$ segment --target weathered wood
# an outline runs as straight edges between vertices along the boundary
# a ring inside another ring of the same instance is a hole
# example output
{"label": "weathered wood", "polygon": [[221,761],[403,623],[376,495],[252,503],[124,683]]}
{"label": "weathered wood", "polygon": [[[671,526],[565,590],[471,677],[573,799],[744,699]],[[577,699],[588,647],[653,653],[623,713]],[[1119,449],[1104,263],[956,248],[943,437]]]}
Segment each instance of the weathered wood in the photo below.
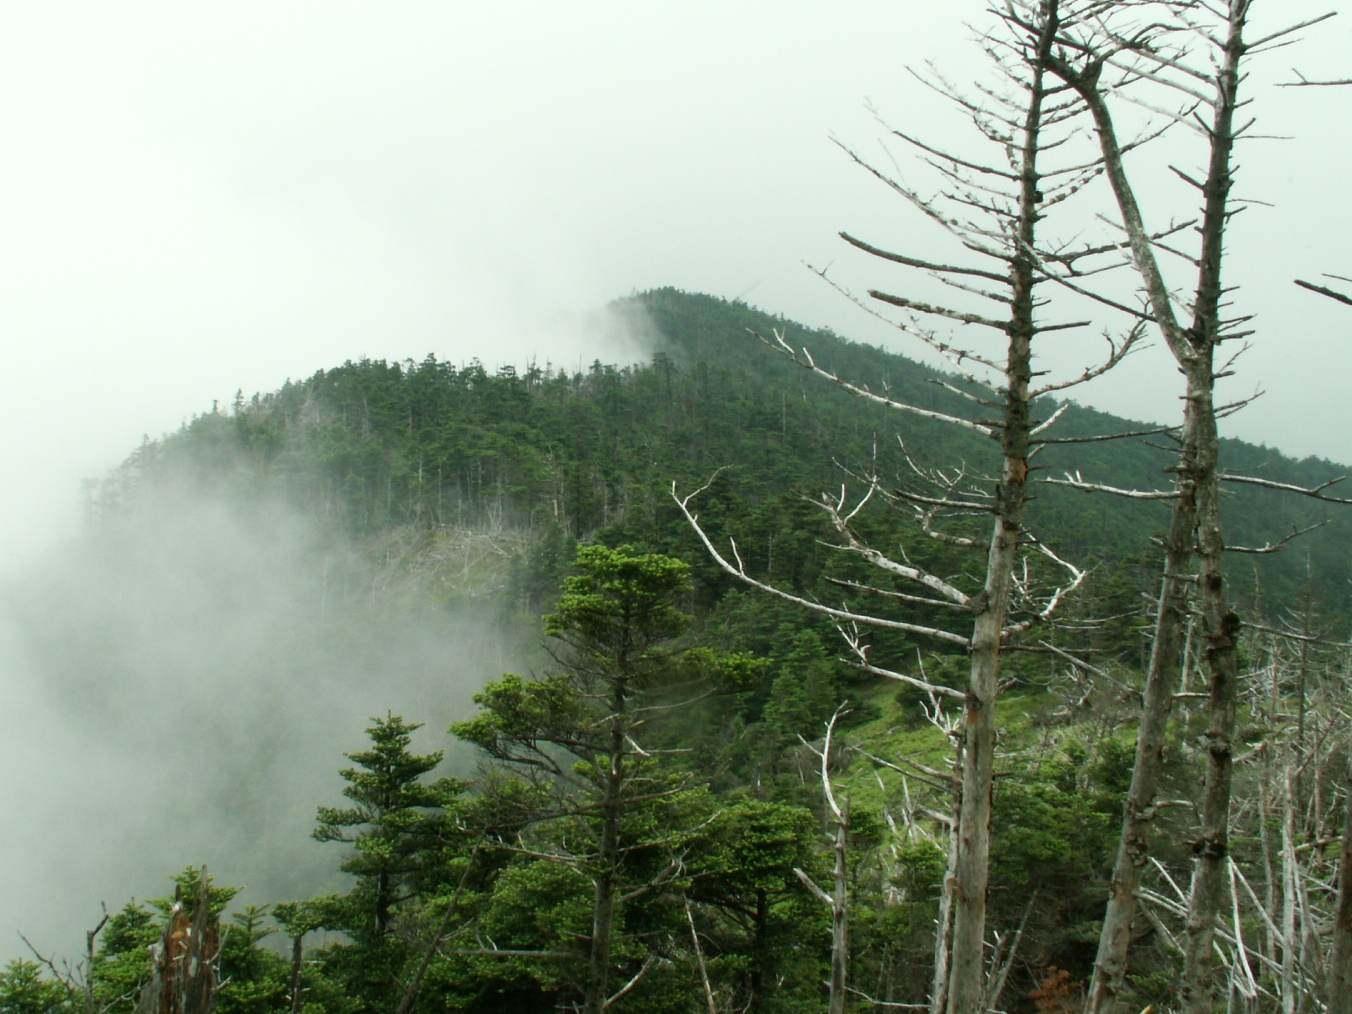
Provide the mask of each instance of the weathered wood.
{"label": "weathered wood", "polygon": [[1350,769],[1347,783],[1338,878],[1337,902],[1333,927],[1333,939],[1328,963],[1326,992],[1327,998],[1327,1014],[1352,1014],[1352,858],[1349,854],[1350,831],[1352,827],[1352,769]]}
{"label": "weathered wood", "polygon": [[152,946],[152,979],[141,989],[139,1014],[215,1014],[220,985],[219,977],[220,937],[218,920],[211,915],[207,870],[203,866],[197,898],[190,918],[188,908],[181,899],[176,900],[171,910],[169,922],[159,943]]}

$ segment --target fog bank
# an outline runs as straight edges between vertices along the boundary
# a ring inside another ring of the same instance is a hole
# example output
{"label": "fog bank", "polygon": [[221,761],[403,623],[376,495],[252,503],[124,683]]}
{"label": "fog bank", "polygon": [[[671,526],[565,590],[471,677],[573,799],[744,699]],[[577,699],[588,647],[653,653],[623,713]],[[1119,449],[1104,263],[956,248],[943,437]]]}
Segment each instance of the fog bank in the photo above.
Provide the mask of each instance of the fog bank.
{"label": "fog bank", "polygon": [[[364,749],[369,718],[390,711],[426,724],[414,746],[422,752],[455,747],[444,732],[450,722],[471,712],[473,691],[504,670],[519,667],[490,608],[428,608],[297,516],[279,507],[245,508],[175,497],[151,505],[52,552],[7,581],[0,598],[0,802],[10,830],[0,841],[0,858],[9,874],[0,884],[0,960],[25,952],[18,930],[46,952],[76,955],[103,902],[115,911],[128,900],[169,894],[168,875],[205,862],[220,882],[246,886],[240,902],[260,904],[341,888],[340,847],[310,841],[316,806],[341,804],[343,752]],[[463,752],[447,758],[451,770],[471,763]]]}

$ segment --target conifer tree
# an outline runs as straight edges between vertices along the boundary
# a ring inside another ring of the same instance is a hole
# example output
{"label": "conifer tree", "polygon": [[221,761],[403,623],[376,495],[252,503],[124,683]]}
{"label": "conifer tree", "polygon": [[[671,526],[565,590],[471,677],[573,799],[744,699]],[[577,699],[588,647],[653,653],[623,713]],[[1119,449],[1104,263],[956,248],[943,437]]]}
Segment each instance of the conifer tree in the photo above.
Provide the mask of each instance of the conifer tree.
{"label": "conifer tree", "polygon": [[[508,674],[474,697],[484,710],[474,719],[454,725],[451,731],[528,778],[536,778],[556,795],[539,822],[568,828],[562,837],[550,838],[547,830],[503,845],[579,872],[592,886],[592,919],[582,1011],[597,1014],[615,1000],[613,945],[623,923],[623,908],[679,876],[684,867],[680,852],[690,836],[671,813],[690,787],[685,779],[662,764],[663,750],[639,744],[648,725],[664,708],[653,698],[676,669],[679,654],[671,645],[690,620],[677,604],[688,588],[688,566],[681,561],[657,554],[639,554],[631,547],[581,546],[577,556],[578,574],[566,580],[557,610],[546,618],[546,631],[558,640],[555,655],[563,671],[534,681]],[[657,955],[651,951],[619,992],[630,992],[653,966]],[[660,805],[669,814],[666,821],[636,817]]]}
{"label": "conifer tree", "polygon": [[450,778],[427,782],[420,780],[440,763],[443,752],[418,755],[409,751],[412,735],[422,724],[407,724],[401,716],[389,714],[384,718],[372,718],[374,724],[366,730],[374,746],[369,750],[346,754],[357,766],[339,772],[349,785],[342,792],[355,805],[344,808],[319,807],[313,838],[352,844],[356,850],[339,868],[359,878],[358,907],[349,926],[335,927],[370,935],[377,940],[389,934],[393,909],[410,896],[412,885],[427,863],[428,849],[437,842],[439,809],[459,788]]}

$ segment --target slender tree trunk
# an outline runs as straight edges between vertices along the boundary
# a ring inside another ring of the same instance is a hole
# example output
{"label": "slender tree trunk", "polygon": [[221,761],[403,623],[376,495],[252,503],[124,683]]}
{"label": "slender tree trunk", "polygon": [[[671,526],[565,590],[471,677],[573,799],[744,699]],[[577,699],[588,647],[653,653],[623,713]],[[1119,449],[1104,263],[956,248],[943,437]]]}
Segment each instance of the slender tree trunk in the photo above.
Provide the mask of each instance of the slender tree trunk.
{"label": "slender tree trunk", "polygon": [[1037,165],[1045,90],[1043,61],[1059,26],[1057,0],[1045,0],[1040,9],[1041,27],[1024,125],[1016,251],[1009,264],[1010,310],[1002,433],[1003,473],[996,492],[995,521],[989,546],[984,588],[975,607],[970,672],[962,731],[962,779],[956,833],[951,961],[947,992],[947,1014],[980,1014],[985,985],[984,955],[996,725],[995,712],[1004,628],[1010,603],[1027,491],[1032,425],[1029,400],[1032,337],[1036,334],[1034,292],[1036,276],[1032,257],[1041,196]]}
{"label": "slender tree trunk", "polygon": [[[1211,482],[1203,484],[1199,494],[1198,540],[1199,544],[1198,586],[1203,614],[1210,688],[1208,729],[1204,737],[1207,771],[1203,799],[1201,828],[1193,847],[1196,858],[1189,902],[1184,973],[1180,995],[1184,1011],[1209,1014],[1214,998],[1215,985],[1213,980],[1214,932],[1223,902],[1227,870],[1234,730],[1237,706],[1237,651],[1240,620],[1226,605],[1220,565],[1223,550],[1215,460],[1219,440],[1212,433],[1209,444]],[[1209,403],[1210,388],[1204,392]]]}
{"label": "slender tree trunk", "polygon": [[[588,981],[583,1008],[584,1014],[602,1014],[608,995],[611,950],[615,909],[614,869],[604,868],[596,875],[594,891],[594,905],[592,937],[590,947]],[[612,840],[602,844],[614,844]]]}
{"label": "slender tree trunk", "polygon": [[832,918],[831,974],[828,996],[828,1014],[844,1014],[846,1007],[846,994],[849,958],[848,923],[849,892],[848,875],[848,835],[850,824],[850,801],[848,797],[843,808],[838,804],[830,780],[830,763],[835,725],[845,709],[843,703],[828,721],[823,746],[818,752],[823,793],[829,817],[835,829],[832,835],[834,862],[832,892],[828,893],[800,868],[794,867],[794,873],[809,891],[830,910]]}
{"label": "slender tree trunk", "polygon": [[1168,720],[1180,678],[1183,637],[1188,601],[1188,582],[1183,579],[1191,566],[1196,512],[1195,469],[1189,465],[1195,455],[1194,418],[1185,419],[1182,458],[1164,561],[1164,571],[1156,615],[1153,644],[1146,676],[1131,779],[1124,806],[1121,834],[1093,973],[1086,996],[1085,1014],[1118,1014],[1118,999],[1125,985],[1127,962],[1142,875],[1148,863],[1156,808],[1156,796],[1162,771]]}
{"label": "slender tree trunk", "polygon": [[[947,1002],[947,989],[951,955],[952,903],[956,875],[957,847],[956,823],[948,826],[949,848],[935,930],[934,963],[929,1010],[930,1014],[944,1014]],[[961,753],[957,764],[961,768]]]}
{"label": "slender tree trunk", "polygon": [[1205,739],[1208,762],[1201,832],[1193,847],[1197,856],[1190,899],[1184,976],[1180,996],[1184,1009],[1200,1014],[1209,1013],[1215,991],[1212,972],[1214,930],[1221,908],[1227,871],[1232,769],[1232,745],[1237,707],[1239,617],[1227,603],[1223,573],[1224,544],[1219,489],[1219,442],[1214,401],[1214,352],[1221,340],[1221,264],[1225,226],[1230,214],[1229,198],[1241,58],[1246,50],[1243,35],[1250,0],[1231,0],[1224,62],[1216,75],[1215,117],[1210,131],[1211,157],[1205,184],[1201,258],[1190,339],[1196,352],[1191,362],[1184,363],[1189,385],[1188,405],[1199,416],[1197,549],[1198,553],[1198,588],[1210,681],[1209,724]]}
{"label": "slender tree trunk", "polygon": [[847,851],[850,805],[848,798],[842,812],[837,819],[834,845],[835,861],[833,875],[833,892],[831,900],[832,926],[831,975],[828,1014],[844,1014],[846,1007],[846,994],[849,952],[848,933],[848,908],[849,904]]}
{"label": "slender tree trunk", "polygon": [[304,933],[300,933],[292,938],[292,959],[290,981],[290,996],[289,1011],[293,1014],[300,1014],[302,1007],[303,968],[303,956],[304,952],[303,941]]}
{"label": "slender tree trunk", "polygon": [[[973,650],[972,674],[966,700],[963,733],[964,762],[957,829],[957,855],[954,867],[953,908],[954,913],[947,1002],[947,1014],[978,1014],[984,985],[984,937],[988,884],[994,748],[996,735],[995,708],[999,660],[999,619],[1003,611],[998,604],[978,618],[981,632]],[[1006,559],[1006,546],[1017,540],[999,526],[999,536],[992,542],[992,563],[1012,567],[1012,555]],[[993,588],[999,598],[1001,590],[996,583]],[[988,576],[998,577],[998,570]]]}
{"label": "slender tree trunk", "polygon": [[1282,825],[1282,852],[1281,875],[1283,900],[1281,914],[1281,951],[1282,985],[1281,998],[1283,1014],[1296,1014],[1298,983],[1297,972],[1298,942],[1302,929],[1298,926],[1300,911],[1297,882],[1301,874],[1295,850],[1296,833],[1295,816],[1295,788],[1294,762],[1288,759],[1284,771],[1284,783]]}
{"label": "slender tree trunk", "polygon": [[[1218,441],[1214,400],[1214,351],[1224,335],[1220,312],[1223,242],[1230,209],[1231,166],[1240,61],[1245,51],[1242,35],[1250,0],[1230,0],[1224,62],[1215,73],[1208,172],[1202,188],[1204,196],[1200,252],[1191,327],[1182,328],[1122,160],[1122,153],[1100,83],[1105,57],[1094,55],[1078,70],[1058,55],[1051,67],[1087,101],[1099,135],[1106,173],[1117,201],[1133,258],[1158,326],[1187,380],[1178,488],[1156,630],[1158,638],[1152,658],[1137,749],[1137,765],[1124,814],[1123,831],[1108,910],[1086,1006],[1086,1014],[1115,1013],[1126,972],[1135,894],[1144,864],[1164,726],[1177,678],[1178,630],[1173,612],[1183,608],[1184,595],[1170,583],[1186,578],[1192,539],[1196,539],[1198,600],[1202,610],[1211,693],[1211,717],[1207,737],[1208,769],[1202,830],[1197,842],[1198,862],[1189,909],[1188,969],[1182,989],[1188,1011],[1208,1009],[1211,995],[1210,960],[1214,927],[1223,893],[1228,844],[1231,742],[1236,688],[1238,619],[1226,604],[1221,565],[1223,545],[1219,499]],[[1187,512],[1195,511],[1191,533],[1186,527]]]}
{"label": "slender tree trunk", "polygon": [[624,763],[626,727],[624,717],[627,711],[627,688],[624,680],[617,680],[612,697],[611,734],[609,764],[601,810],[601,830],[597,852],[597,865],[593,876],[594,890],[593,926],[590,944],[588,978],[582,1014],[603,1014],[609,998],[612,946],[617,905],[616,886],[618,881],[620,802],[625,774]]}
{"label": "slender tree trunk", "polygon": [[1336,910],[1333,925],[1333,937],[1327,968],[1327,1014],[1352,1014],[1352,851],[1349,847],[1352,842],[1352,765],[1349,765],[1344,806],[1341,852],[1339,860]]}

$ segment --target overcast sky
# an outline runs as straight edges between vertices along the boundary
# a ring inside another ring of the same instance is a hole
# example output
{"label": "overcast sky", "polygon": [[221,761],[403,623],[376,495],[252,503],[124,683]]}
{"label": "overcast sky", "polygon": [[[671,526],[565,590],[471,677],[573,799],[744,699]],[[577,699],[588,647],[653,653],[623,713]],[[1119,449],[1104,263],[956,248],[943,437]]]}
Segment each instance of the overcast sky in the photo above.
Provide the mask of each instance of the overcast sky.
{"label": "overcast sky", "polygon": [[[76,527],[80,479],[111,467],[146,434],[159,435],[242,388],[246,395],[358,356],[523,362],[531,357],[570,366],[622,353],[589,340],[584,316],[613,298],[663,284],[730,297],[903,352],[911,351],[805,269],[842,257],[839,228],[923,253],[924,233],[889,194],[848,162],[830,136],[867,148],[879,133],[866,102],[894,123],[939,139],[966,129],[905,71],[932,56],[958,81],[981,68],[960,18],[982,18],[982,4],[868,0],[645,3],[579,0],[570,3],[318,2],[133,3],[0,2],[0,326],[8,369],[0,420],[8,497],[0,516],[0,558],[12,562]],[[1297,66],[1313,77],[1348,77],[1352,17],[1319,27],[1303,48],[1276,53],[1254,71],[1255,110],[1267,132],[1297,135],[1295,141],[1259,142],[1243,153],[1242,193],[1276,204],[1251,208],[1236,224],[1232,281],[1241,283],[1240,308],[1260,312],[1258,346],[1241,361],[1237,393],[1268,392],[1228,431],[1294,453],[1352,461],[1345,377],[1352,311],[1294,288],[1291,278],[1352,272],[1348,233],[1346,124],[1352,90],[1262,88]],[[1093,396],[1105,408],[1136,416],[1172,415],[1176,402],[1157,358],[1147,357]],[[1283,0],[1265,13],[1297,18],[1323,11],[1305,0]]]}

